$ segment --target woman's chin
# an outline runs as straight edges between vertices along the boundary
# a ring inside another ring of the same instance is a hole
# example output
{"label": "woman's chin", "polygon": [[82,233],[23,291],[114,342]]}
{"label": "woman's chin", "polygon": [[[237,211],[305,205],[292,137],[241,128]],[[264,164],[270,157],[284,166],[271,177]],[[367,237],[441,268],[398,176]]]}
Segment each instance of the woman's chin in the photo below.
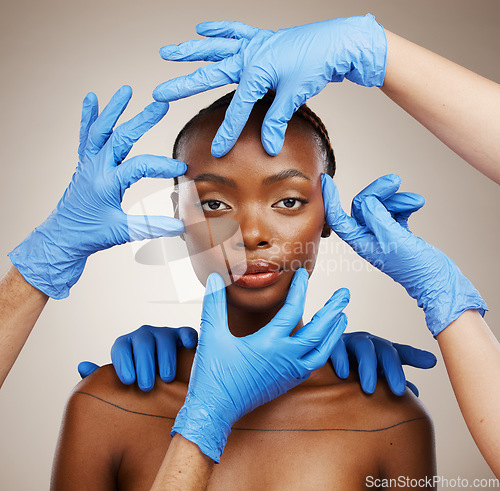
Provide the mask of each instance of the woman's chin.
{"label": "woman's chin", "polygon": [[258,314],[273,313],[277,312],[285,302],[288,290],[282,291],[282,289],[269,287],[265,288],[247,288],[232,284],[226,288],[228,305],[241,311]]}

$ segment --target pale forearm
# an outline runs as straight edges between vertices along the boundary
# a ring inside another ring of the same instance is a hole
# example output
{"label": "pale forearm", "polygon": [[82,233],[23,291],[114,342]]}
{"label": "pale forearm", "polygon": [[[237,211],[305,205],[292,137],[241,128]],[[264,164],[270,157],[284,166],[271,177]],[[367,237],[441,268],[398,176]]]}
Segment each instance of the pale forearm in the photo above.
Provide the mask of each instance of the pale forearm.
{"label": "pale forearm", "polygon": [[29,284],[25,280],[15,267],[12,267],[0,282],[0,388],[17,358],[39,316],[48,300],[48,296]]}
{"label": "pale forearm", "polygon": [[469,163],[494,181],[500,184],[500,85],[390,32],[386,31],[388,45],[387,70],[382,91],[441,140],[445,144]]}
{"label": "pale forearm", "polygon": [[176,433],[173,438],[161,467],[153,485],[152,491],[169,490],[189,491],[192,490],[202,490],[206,488],[213,470],[214,461],[202,453],[197,445],[187,440],[181,434]]}
{"label": "pale forearm", "polygon": [[497,477],[500,477],[500,393],[497,388],[500,378],[500,345],[484,320],[476,310],[468,310],[439,334],[437,338],[456,397],[467,425],[481,453]]}

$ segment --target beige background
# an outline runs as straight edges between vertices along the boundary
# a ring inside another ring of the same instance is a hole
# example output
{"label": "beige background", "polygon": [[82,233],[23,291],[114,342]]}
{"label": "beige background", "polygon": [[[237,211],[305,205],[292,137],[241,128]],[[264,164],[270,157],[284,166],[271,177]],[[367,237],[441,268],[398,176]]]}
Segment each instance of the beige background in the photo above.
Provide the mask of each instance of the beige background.
{"label": "beige background", "polygon": [[[500,81],[500,5],[497,0],[469,2],[464,0],[378,1],[289,0],[281,3],[258,0],[231,3],[221,0],[180,2],[88,0],[84,2],[20,0],[2,3],[0,14],[1,92],[0,221],[2,225],[0,271],[5,272],[10,264],[6,254],[49,214],[64,191],[76,164],[81,100],[90,89],[97,93],[102,107],[116,89],[125,83],[132,85],[135,95],[124,117],[128,119],[150,101],[152,89],[161,81],[191,70],[196,66],[162,62],[157,51],[162,45],[194,37],[194,25],[202,20],[234,19],[265,28],[274,29],[330,18],[371,12],[387,28],[496,81]],[[78,382],[77,363],[85,358],[101,363],[109,362],[109,350],[115,338],[145,323],[174,326],[199,324],[199,306],[153,301],[167,298],[161,269],[135,264],[131,247],[127,245],[91,256],[82,278],[65,301],[50,301],[0,394],[0,489],[5,490],[30,490],[48,488],[51,463],[65,401],[72,387]],[[344,207],[349,208],[351,198],[374,178],[393,171],[403,177],[402,189],[420,192],[428,203],[411,221],[412,230],[450,255],[482,293],[491,310],[486,319],[498,335],[500,323],[498,285],[500,263],[498,259],[500,194],[498,187],[466,164],[376,89],[362,88],[349,83],[330,86],[310,102],[329,128],[338,160],[338,182]],[[425,327],[423,315],[401,287],[358,261],[336,238],[331,238],[330,254],[319,259],[337,264],[337,271],[328,275],[319,271],[313,278],[308,296],[307,318],[319,308],[333,290],[343,285],[351,289],[352,301],[347,310],[350,330],[366,330],[439,353],[437,345]],[[487,478],[492,476],[468,433],[451,390],[441,357],[436,368],[425,373],[409,368],[406,375],[420,387],[421,398],[435,419],[438,473],[448,478]],[[194,112],[228,89],[173,104],[167,117],[138,143],[132,153],[169,154],[176,132]],[[138,185],[134,198],[162,188],[163,182]]]}

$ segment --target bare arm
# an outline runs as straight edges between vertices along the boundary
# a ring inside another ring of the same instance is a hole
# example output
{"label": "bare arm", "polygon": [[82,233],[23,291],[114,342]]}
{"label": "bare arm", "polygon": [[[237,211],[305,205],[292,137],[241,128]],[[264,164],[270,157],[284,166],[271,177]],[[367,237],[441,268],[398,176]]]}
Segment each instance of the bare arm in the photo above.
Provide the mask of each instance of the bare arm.
{"label": "bare arm", "polygon": [[500,85],[386,30],[388,46],[387,69],[382,91],[471,165],[500,185]]}
{"label": "bare arm", "polygon": [[49,297],[28,283],[14,266],[12,267],[0,282],[0,387],[1,387],[33,328]]}
{"label": "bare arm", "polygon": [[470,432],[483,456],[496,476],[500,478],[500,420],[498,416],[500,409],[500,393],[498,389],[498,383],[500,379],[500,345],[484,320],[476,310],[468,310],[439,334],[437,338],[446,366],[451,383],[462,413]]}
{"label": "bare arm", "polygon": [[175,434],[170,444],[164,460],[153,484],[152,491],[160,491],[165,489],[186,491],[193,490],[205,490],[213,470],[214,461],[201,452],[197,445],[186,439],[179,434]]}

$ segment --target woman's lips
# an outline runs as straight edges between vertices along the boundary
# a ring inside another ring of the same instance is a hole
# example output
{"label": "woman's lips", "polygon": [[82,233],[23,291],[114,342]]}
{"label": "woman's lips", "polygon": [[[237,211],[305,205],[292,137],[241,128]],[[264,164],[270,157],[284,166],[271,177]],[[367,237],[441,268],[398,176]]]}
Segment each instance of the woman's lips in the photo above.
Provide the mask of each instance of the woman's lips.
{"label": "woman's lips", "polygon": [[277,264],[263,260],[256,260],[252,261],[248,261],[244,264],[237,265],[232,271],[245,271],[244,274],[231,273],[232,280],[236,285],[247,288],[262,288],[273,284],[279,279],[283,272]]}

